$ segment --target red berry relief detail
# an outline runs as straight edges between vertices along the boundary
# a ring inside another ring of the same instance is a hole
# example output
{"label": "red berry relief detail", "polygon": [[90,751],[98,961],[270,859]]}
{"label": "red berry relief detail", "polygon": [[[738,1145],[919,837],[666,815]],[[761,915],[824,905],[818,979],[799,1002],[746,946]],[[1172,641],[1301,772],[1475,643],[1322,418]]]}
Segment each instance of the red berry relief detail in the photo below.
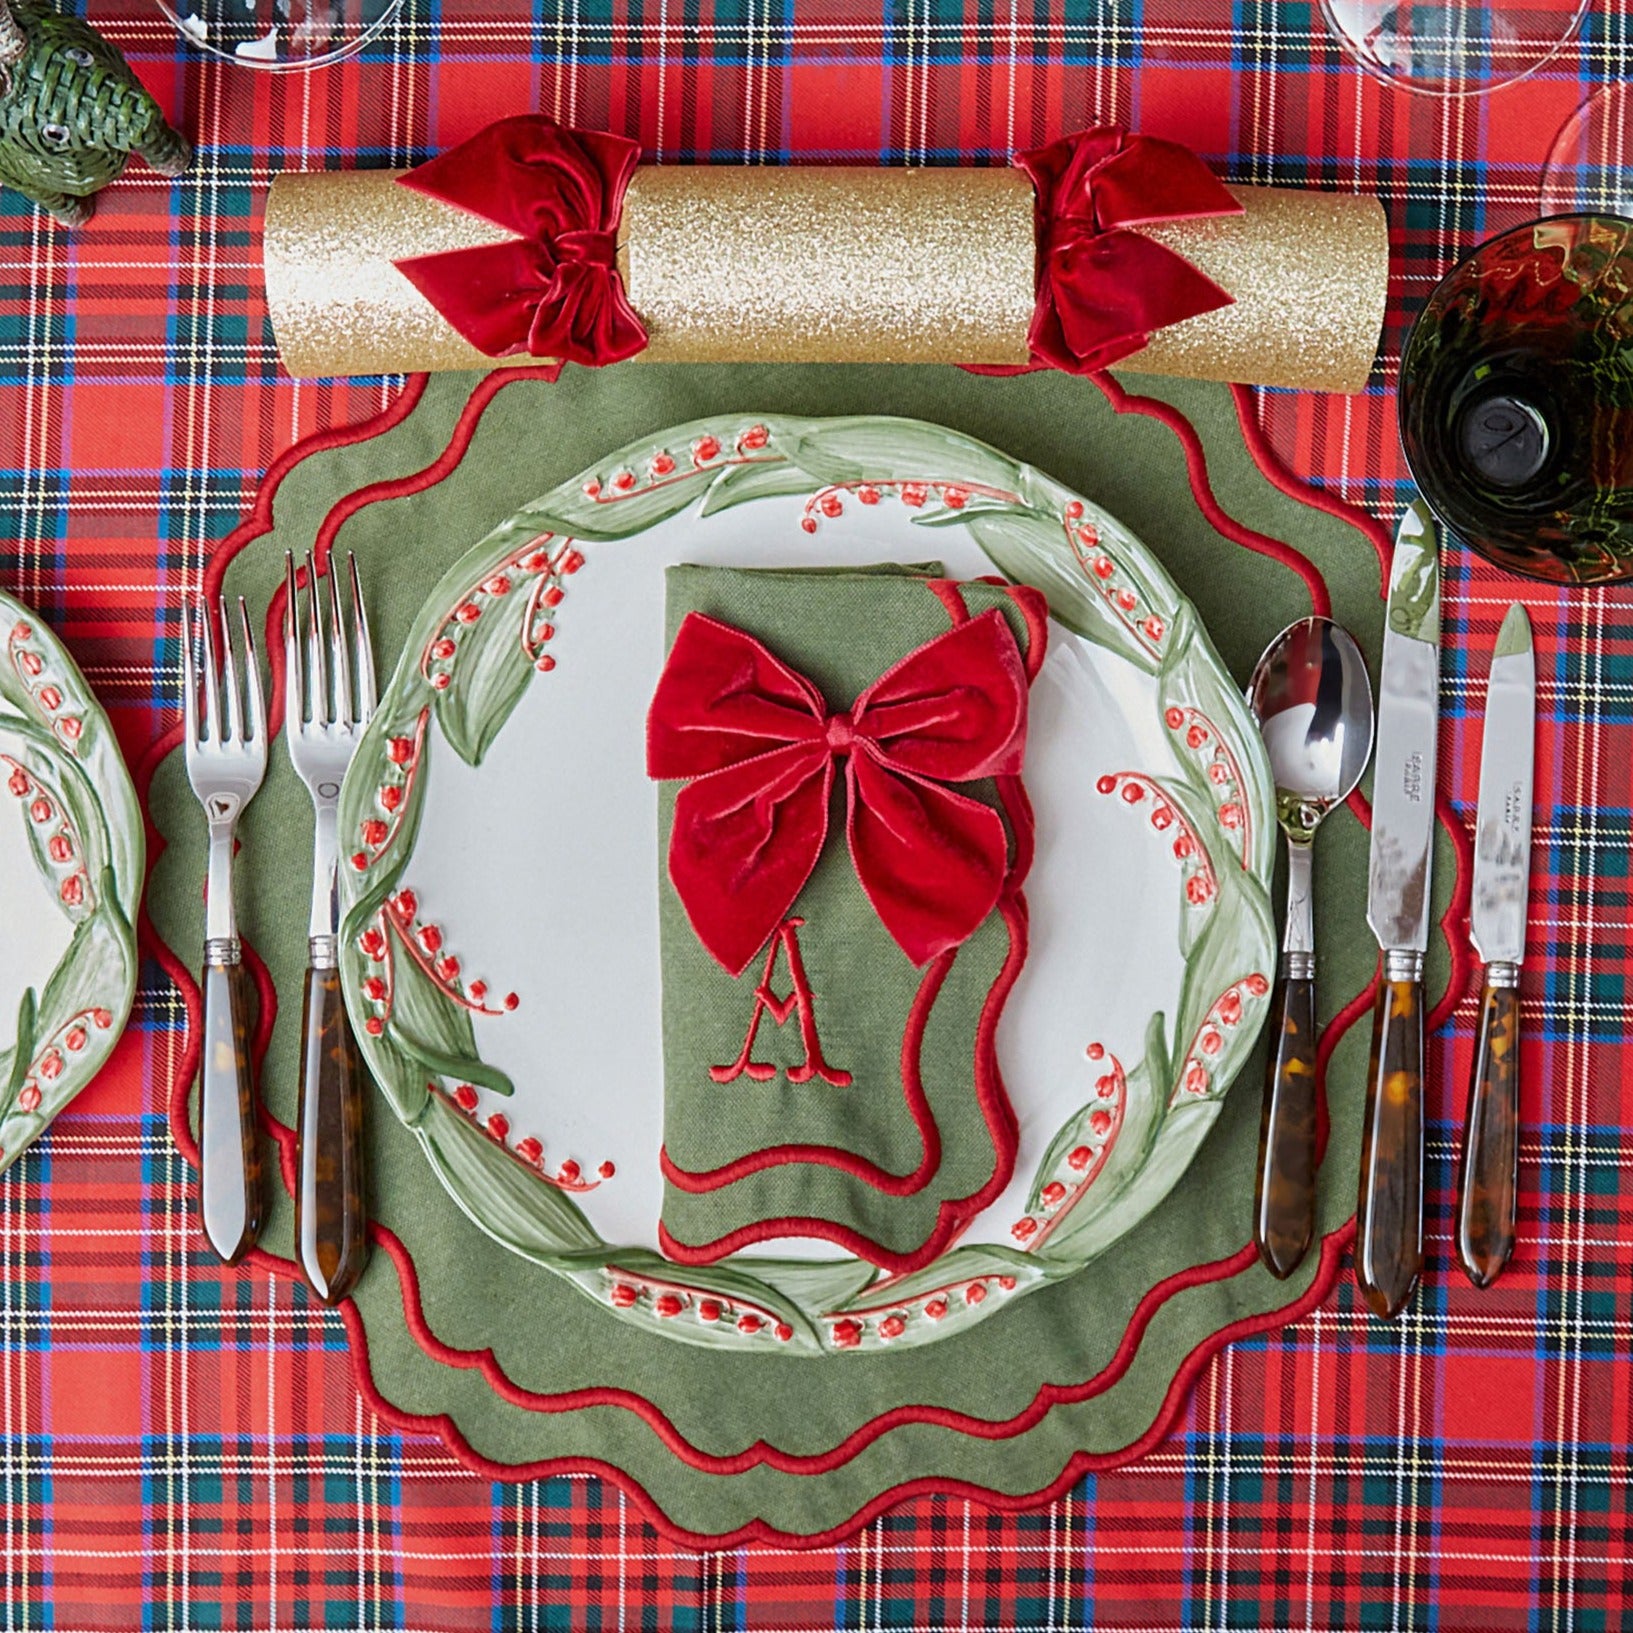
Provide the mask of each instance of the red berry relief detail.
{"label": "red berry relief detail", "polygon": [[41,1094],[37,1085],[30,1083],[23,1088],[18,1098],[19,1107],[26,1112],[31,1112],[38,1108],[41,1101]]}
{"label": "red berry relief detail", "polygon": [[509,593],[512,587],[511,581],[507,576],[499,575],[483,583],[482,587],[485,593],[497,597],[501,597]]}
{"label": "red berry relief detail", "polygon": [[434,925],[427,925],[422,927],[418,933],[422,945],[428,953],[435,954],[440,948],[442,944],[442,936],[440,930]]}
{"label": "red berry relief detail", "polygon": [[445,671],[435,675],[432,679],[432,687],[439,691],[447,690],[451,684],[451,677]]}
{"label": "red berry relief detail", "polygon": [[679,1315],[683,1307],[683,1300],[674,1293],[663,1293],[655,1301],[654,1307],[656,1312],[661,1318],[669,1319]]}
{"label": "red berry relief detail", "polygon": [[1161,641],[1165,633],[1165,626],[1161,620],[1153,616],[1147,618],[1142,626],[1146,635],[1154,642]]}
{"label": "red berry relief detail", "polygon": [[365,1030],[369,1036],[380,1037],[384,1030],[384,1022],[378,1017],[369,1017],[365,1023]]}
{"label": "red berry relief detail", "polygon": [[478,980],[470,983],[467,989],[469,996],[475,1001],[479,1003],[484,999],[487,991],[485,982]]}
{"label": "red berry relief detail", "polygon": [[1218,814],[1221,825],[1228,829],[1234,830],[1240,826],[1242,815],[1240,807],[1233,803],[1226,803],[1220,807]]}
{"label": "red berry relief detail", "polygon": [[60,864],[65,863],[72,859],[73,849],[69,840],[60,834],[52,837],[48,845],[48,852],[52,861]]}
{"label": "red berry relief detail", "polygon": [[620,491],[628,491],[634,487],[637,479],[633,472],[626,470],[617,473],[613,479],[613,486]]}
{"label": "red berry relief detail", "polygon": [[1038,1226],[1037,1221],[1029,1216],[1024,1216],[1011,1227],[1011,1233],[1016,1239],[1024,1242],[1036,1233]]}
{"label": "red berry relief detail", "polygon": [[844,508],[842,502],[837,494],[830,493],[823,496],[819,502],[819,506],[823,514],[831,518],[839,516]]}
{"label": "red berry relief detail", "polygon": [[559,586],[551,585],[543,593],[540,599],[544,606],[553,608],[559,605],[564,598],[564,592]]}
{"label": "red berry relief detail", "polygon": [[1165,712],[1165,721],[1169,728],[1176,730],[1184,723],[1184,713],[1180,708],[1171,706]]}
{"label": "red berry relief detail", "polygon": [[806,516],[801,519],[801,529],[813,535],[817,530],[818,525],[814,517]]}
{"label": "red berry relief detail", "polygon": [[1060,1182],[1054,1181],[1045,1186],[1041,1194],[1041,1200],[1046,1206],[1055,1207],[1066,1197],[1066,1187]]}
{"label": "red berry relief detail", "polygon": [[774,1335],[778,1341],[786,1343],[792,1339],[793,1329],[789,1324],[778,1322],[774,1328]]}
{"label": "red berry relief detail", "polygon": [[1078,1146],[1072,1150],[1067,1159],[1070,1167],[1077,1171],[1083,1171],[1092,1159],[1093,1154],[1088,1146]]}
{"label": "red berry relief detail", "polygon": [[537,1162],[542,1155],[542,1145],[538,1139],[531,1136],[517,1143],[516,1154],[525,1161],[531,1163]]}
{"label": "red berry relief detail", "polygon": [[9,790],[14,796],[21,798],[27,795],[30,790],[31,785],[26,773],[19,769],[13,772],[8,783]]}
{"label": "red berry relief detail", "polygon": [[86,1044],[88,1035],[82,1027],[75,1027],[67,1033],[64,1042],[70,1052],[79,1052]]}
{"label": "red berry relief detail", "polygon": [[581,1169],[577,1161],[570,1158],[563,1161],[558,1171],[558,1178],[564,1183],[571,1184],[577,1182],[581,1175]]}
{"label": "red berry relief detail", "polygon": [[508,1119],[501,1113],[496,1112],[490,1115],[487,1121],[488,1130],[496,1138],[502,1140],[506,1138],[510,1131],[510,1125]]}
{"label": "red berry relief detail", "polygon": [[1107,557],[1101,556],[1096,558],[1093,564],[1093,571],[1095,575],[1103,580],[1108,579],[1112,576],[1115,570],[1114,563]]}
{"label": "red berry relief detail", "polygon": [[709,435],[698,440],[693,446],[694,459],[701,462],[712,460],[718,456],[721,446],[717,438]]}
{"label": "red berry relief detail", "polygon": [[437,961],[436,970],[439,978],[446,982],[451,982],[456,979],[460,972],[460,965],[457,958],[450,956]]}
{"label": "red berry relief detail", "polygon": [[609,1294],[612,1305],[621,1308],[629,1308],[636,1303],[639,1295],[636,1287],[626,1283],[615,1283]]}
{"label": "red berry relief detail", "polygon": [[1104,1135],[1109,1129],[1111,1125],[1111,1117],[1109,1113],[1103,1110],[1095,1110],[1090,1117],[1090,1128],[1096,1135]]}
{"label": "red berry relief detail", "polygon": [[75,874],[64,880],[60,888],[59,894],[63,902],[70,907],[78,906],[83,898],[83,883],[80,874]]}
{"label": "red berry relief detail", "polygon": [[80,736],[82,729],[82,722],[76,717],[66,717],[59,722],[58,729],[61,735],[71,740],[75,740]]}
{"label": "red berry relief detail", "polygon": [[56,710],[62,705],[62,694],[55,686],[48,686],[41,689],[38,694],[38,698],[42,706],[51,712]]}
{"label": "red berry relief detail", "polygon": [[998,1284],[1002,1290],[1009,1291],[1013,1290],[1017,1283],[1015,1277],[1010,1275],[1003,1275],[998,1278]]}
{"label": "red berry relief detail", "polygon": [[601,493],[601,485],[597,480],[591,479],[583,484],[582,490],[587,497],[594,499]]}
{"label": "red berry relief detail", "polygon": [[34,800],[30,807],[30,817],[37,823],[44,823],[50,820],[53,814],[53,808],[48,800],[42,798]]}
{"label": "red berry relief detail", "polygon": [[737,1330],[746,1335],[752,1335],[760,1331],[763,1324],[758,1316],[746,1313],[739,1317],[736,1323]]}
{"label": "red berry relief detail", "polygon": [[514,991],[506,995],[503,1001],[504,1008],[508,1011],[514,1011],[519,1005],[519,996]]}
{"label": "red berry relief detail", "polygon": [[1146,795],[1143,785],[1136,781],[1131,780],[1124,785],[1122,792],[1122,799],[1129,804],[1136,804],[1142,801]]}
{"label": "red berry relief detail", "polygon": [[24,622],[20,621],[12,627],[11,638],[15,643],[29,640],[32,636],[31,627]]}
{"label": "red berry relief detail", "polygon": [[1098,1079],[1096,1085],[1097,1094],[1102,1098],[1111,1098],[1116,1092],[1118,1080],[1115,1074],[1105,1074]]}
{"label": "red berry relief detail", "polygon": [[397,893],[392,902],[393,907],[401,916],[412,919],[417,912],[417,898],[412,891],[406,889]]}
{"label": "red berry relief detail", "polygon": [[756,450],[765,446],[768,440],[768,430],[762,425],[756,425],[744,433],[740,439],[741,446],[750,450]]}
{"label": "red berry relief detail", "polygon": [[836,1323],[831,1330],[831,1336],[835,1345],[841,1348],[853,1348],[859,1346],[863,1330],[860,1324],[854,1320],[846,1319]]}
{"label": "red berry relief detail", "polygon": [[937,1297],[926,1304],[923,1312],[926,1317],[933,1321],[941,1321],[948,1312],[948,1303],[944,1297]]}
{"label": "red berry relief detail", "polygon": [[651,461],[650,468],[653,475],[661,477],[670,474],[675,468],[675,461],[666,453],[658,453]]}
{"label": "red berry relief detail", "polygon": [[451,639],[443,638],[435,642],[431,649],[433,657],[443,660],[453,657],[457,649],[455,644]]}
{"label": "red berry relief detail", "polygon": [[560,571],[564,574],[569,575],[575,574],[584,566],[585,558],[582,553],[576,550],[571,550],[562,560]]}
{"label": "red berry relief detail", "polygon": [[985,1283],[977,1281],[967,1285],[964,1291],[964,1297],[967,1304],[978,1305],[984,1301],[987,1295],[987,1289]]}
{"label": "red berry relief detail", "polygon": [[969,497],[965,490],[954,487],[949,487],[943,490],[943,500],[947,507],[956,510],[964,508]]}
{"label": "red berry relief detail", "polygon": [[478,1095],[474,1086],[467,1083],[459,1085],[454,1092],[455,1101],[462,1109],[468,1112],[474,1110],[478,1102]]}
{"label": "red berry relief detail", "polygon": [[906,1330],[906,1321],[899,1314],[893,1314],[884,1318],[879,1325],[879,1331],[882,1338],[890,1340],[900,1337]]}
{"label": "red berry relief detail", "polygon": [[1225,1025],[1234,1026],[1240,1021],[1242,1010],[1242,1000],[1236,989],[1230,989],[1221,998],[1216,1007],[1216,1012],[1220,1021]]}
{"label": "red berry relief detail", "polygon": [[598,1165],[597,1172],[600,1179],[608,1180],[615,1176],[616,1170],[615,1164],[609,1160],[604,1160]]}
{"label": "red berry relief detail", "polygon": [[1223,1045],[1223,1037],[1219,1032],[1212,1030],[1203,1032],[1200,1042],[1200,1047],[1203,1053],[1210,1056],[1219,1053]]}
{"label": "red berry relief detail", "polygon": [[860,503],[871,506],[880,503],[880,494],[878,489],[870,485],[863,484],[856,491],[856,495]]}
{"label": "red berry relief detail", "polygon": [[713,1324],[720,1320],[722,1313],[722,1306],[716,1299],[706,1298],[699,1302],[697,1315],[701,1321]]}
{"label": "red berry relief detail", "polygon": [[909,483],[904,485],[901,491],[901,498],[903,503],[911,508],[917,508],[923,505],[927,496],[927,490],[924,485],[913,483]]}
{"label": "red berry relief detail", "polygon": [[556,666],[556,659],[551,654],[543,654],[536,659],[535,667],[538,672],[547,673],[553,670]]}
{"label": "red berry relief detail", "polygon": [[1208,1077],[1206,1071],[1197,1063],[1193,1061],[1188,1066],[1184,1079],[1184,1086],[1187,1092],[1197,1095],[1205,1093],[1208,1087]]}
{"label": "red berry relief detail", "polygon": [[478,620],[481,615],[481,610],[475,603],[467,602],[456,608],[455,617],[460,623],[471,624]]}
{"label": "red berry relief detail", "polygon": [[1074,520],[1083,514],[1084,507],[1082,501],[1072,500],[1065,506],[1065,513],[1068,519]]}
{"label": "red berry relief detail", "polygon": [[1097,791],[1103,794],[1110,794],[1116,788],[1116,777],[1109,775],[1102,775],[1096,782]]}
{"label": "red berry relief detail", "polygon": [[414,746],[412,739],[405,737],[393,737],[388,744],[388,756],[393,763],[400,765],[406,764],[413,758]]}
{"label": "red berry relief detail", "polygon": [[384,940],[379,930],[371,928],[363,932],[359,939],[359,944],[362,950],[369,956],[378,958],[384,949]]}
{"label": "red berry relief detail", "polygon": [[1257,973],[1252,973],[1241,984],[1249,994],[1255,998],[1264,996],[1269,989],[1269,982],[1264,975]]}
{"label": "red berry relief detail", "polygon": [[388,836],[389,830],[387,824],[379,819],[369,819],[361,825],[360,835],[365,844],[376,846],[383,844]]}
{"label": "red berry relief detail", "polygon": [[1105,1050],[1103,1045],[1099,1042],[1091,1042],[1085,1050],[1086,1057],[1093,1062],[1104,1058]]}
{"label": "red berry relief detail", "polygon": [[383,999],[387,993],[385,983],[381,978],[372,976],[364,981],[362,989],[366,998],[377,1002]]}
{"label": "red berry relief detail", "polygon": [[92,1018],[95,1025],[100,1029],[107,1030],[112,1024],[112,1015],[107,1009],[97,1008],[92,1013]]}

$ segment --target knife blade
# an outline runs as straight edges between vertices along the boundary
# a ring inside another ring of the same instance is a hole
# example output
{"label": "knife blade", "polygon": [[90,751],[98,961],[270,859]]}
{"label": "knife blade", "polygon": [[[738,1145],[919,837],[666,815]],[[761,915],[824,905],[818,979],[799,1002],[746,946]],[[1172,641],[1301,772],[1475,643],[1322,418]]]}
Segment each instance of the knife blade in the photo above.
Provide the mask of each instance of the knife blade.
{"label": "knife blade", "polygon": [[1535,726],[1535,665],[1529,620],[1522,605],[1513,604],[1503,620],[1490,667],[1477,809],[1471,925],[1473,943],[1485,964],[1480,1023],[1459,1165],[1457,1242],[1460,1262],[1476,1287],[1489,1287],[1507,1262],[1515,1241],[1519,1079],[1519,971],[1524,952],[1529,886]]}
{"label": "knife blade", "polygon": [[1398,529],[1391,569],[1379,693],[1370,848],[1367,918],[1384,956],[1375,1009],[1363,1134],[1356,1250],[1356,1281],[1374,1314],[1391,1319],[1408,1303],[1422,1267],[1423,1085],[1423,964],[1428,938],[1437,759],[1440,623],[1438,564],[1439,529],[1421,499],[1409,506]]}

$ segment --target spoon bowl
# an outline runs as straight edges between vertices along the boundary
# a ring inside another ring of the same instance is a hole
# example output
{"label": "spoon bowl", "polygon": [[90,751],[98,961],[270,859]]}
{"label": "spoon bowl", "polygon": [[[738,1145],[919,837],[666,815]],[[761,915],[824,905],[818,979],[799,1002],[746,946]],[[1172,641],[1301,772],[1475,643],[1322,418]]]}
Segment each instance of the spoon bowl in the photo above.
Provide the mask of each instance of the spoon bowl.
{"label": "spoon bowl", "polygon": [[1364,657],[1350,633],[1326,617],[1308,617],[1287,627],[1270,643],[1255,669],[1247,696],[1266,746],[1276,790],[1277,819],[1287,839],[1289,869],[1286,923],[1271,1016],[1273,1051],[1267,1070],[1255,1202],[1255,1238],[1262,1260],[1277,1277],[1288,1277],[1306,1255],[1313,1238],[1315,1213],[1315,946],[1311,888],[1314,837],[1320,822],[1354,790],[1371,756],[1374,721],[1373,699]]}

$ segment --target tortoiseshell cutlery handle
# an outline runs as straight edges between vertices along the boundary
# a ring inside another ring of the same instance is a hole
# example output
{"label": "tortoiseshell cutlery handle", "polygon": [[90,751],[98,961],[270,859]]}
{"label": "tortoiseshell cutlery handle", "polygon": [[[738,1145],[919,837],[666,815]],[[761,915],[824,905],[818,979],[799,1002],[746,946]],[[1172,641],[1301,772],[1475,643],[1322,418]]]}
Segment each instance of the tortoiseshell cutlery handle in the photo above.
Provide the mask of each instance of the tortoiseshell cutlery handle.
{"label": "tortoiseshell cutlery handle", "polygon": [[1304,1258],[1313,1240],[1316,1196],[1316,1041],[1313,957],[1284,953],[1284,973],[1278,976],[1270,1014],[1272,1052],[1267,1067],[1261,1122],[1255,1201],[1255,1239],[1262,1262],[1279,1278],[1287,1278]]}
{"label": "tortoiseshell cutlery handle", "polygon": [[1459,1260],[1475,1287],[1489,1287],[1507,1263],[1514,1246],[1516,1230],[1520,1016],[1517,965],[1495,963],[1487,968],[1481,1004],[1481,1020],[1463,1137],[1459,1173],[1457,1239]]}
{"label": "tortoiseshell cutlery handle", "polygon": [[1423,1070],[1424,1048],[1422,954],[1387,951],[1375,1009],[1368,1086],[1362,1134],[1361,1172],[1355,1257],[1357,1282],[1371,1310],[1382,1319],[1392,1318],[1406,1306],[1418,1281],[1423,1261]]}
{"label": "tortoiseshell cutlery handle", "polygon": [[302,1028],[303,1041],[298,1138],[297,1240],[301,1266],[312,1289],[324,1303],[338,1304],[354,1290],[367,1258],[363,1123],[366,1079],[363,1064],[344,1006],[338,968],[315,958],[305,977]]}
{"label": "tortoiseshell cutlery handle", "polygon": [[265,1216],[256,1091],[250,1052],[251,1014],[249,981],[237,945],[207,942],[203,975],[203,1028],[200,1076],[200,1212],[204,1234],[212,1250],[227,1265],[237,1264],[255,1243]]}

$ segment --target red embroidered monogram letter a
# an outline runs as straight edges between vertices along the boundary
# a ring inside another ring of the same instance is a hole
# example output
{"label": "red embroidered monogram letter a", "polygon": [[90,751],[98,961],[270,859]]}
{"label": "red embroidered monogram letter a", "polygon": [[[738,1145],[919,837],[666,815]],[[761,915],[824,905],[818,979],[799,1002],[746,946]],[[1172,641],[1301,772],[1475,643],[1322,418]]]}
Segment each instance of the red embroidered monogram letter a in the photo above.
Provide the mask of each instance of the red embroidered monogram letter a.
{"label": "red embroidered monogram letter a", "polygon": [[[774,1064],[750,1060],[763,1014],[768,1012],[779,1028],[797,1008],[806,1060],[786,1071],[790,1083],[802,1084],[816,1077],[834,1086],[849,1086],[853,1074],[826,1064],[816,1026],[814,1001],[799,946],[797,930],[805,921],[797,916],[784,921],[773,936],[760,982],[755,989],[755,1001],[741,1053],[732,1065],[709,1067],[711,1080],[726,1084],[745,1074],[754,1081],[768,1081],[778,1070]],[[770,987],[780,947],[786,956],[792,988],[788,995],[779,998]]]}

